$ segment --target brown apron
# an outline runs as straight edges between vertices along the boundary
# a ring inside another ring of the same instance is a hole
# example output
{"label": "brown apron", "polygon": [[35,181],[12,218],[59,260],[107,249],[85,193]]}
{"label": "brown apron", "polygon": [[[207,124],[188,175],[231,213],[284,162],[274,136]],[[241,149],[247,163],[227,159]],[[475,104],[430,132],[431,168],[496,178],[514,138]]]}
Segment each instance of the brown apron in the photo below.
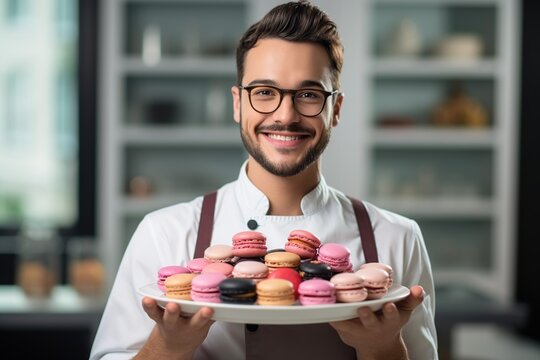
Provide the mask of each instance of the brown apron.
{"label": "brown apron", "polygon": [[[303,358],[316,359],[356,359],[355,350],[342,342],[337,333],[329,324],[280,325],[259,325],[249,324],[245,326],[246,359],[299,359]],[[352,203],[360,234],[362,248],[366,262],[378,262],[378,256],[371,222],[364,205],[361,201],[349,197]],[[203,202],[194,257],[202,257],[205,249],[210,245],[212,236],[215,205],[217,192],[205,195]]]}

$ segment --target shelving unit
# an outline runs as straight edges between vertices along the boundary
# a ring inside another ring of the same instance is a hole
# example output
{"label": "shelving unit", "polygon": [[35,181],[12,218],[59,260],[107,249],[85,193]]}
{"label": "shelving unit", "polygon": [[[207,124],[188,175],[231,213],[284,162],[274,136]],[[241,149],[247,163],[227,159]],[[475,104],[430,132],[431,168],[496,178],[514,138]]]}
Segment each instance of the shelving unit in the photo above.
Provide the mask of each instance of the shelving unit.
{"label": "shelving unit", "polygon": [[[333,142],[339,142],[326,158],[328,182],[380,206],[413,218],[420,224],[432,262],[436,286],[468,286],[503,304],[511,304],[513,296],[515,246],[516,142],[519,116],[517,110],[518,43],[519,8],[515,2],[500,0],[366,0],[335,11],[342,33],[347,54],[342,86],[346,95],[341,125],[335,130]],[[481,105],[487,113],[487,125],[478,127],[434,125],[433,112],[446,97],[449,85],[456,81],[460,81],[468,97]],[[467,59],[450,58],[436,55],[436,44],[447,35],[464,33],[476,36],[484,45],[480,57]],[[387,50],[393,31],[405,19],[413,23],[421,41],[416,53],[407,55],[390,54]],[[339,156],[341,164],[348,164],[346,173],[335,164]],[[348,34],[365,34],[361,39]]]}
{"label": "shelving unit", "polygon": [[[103,30],[101,35],[102,51],[100,138],[101,200],[100,230],[103,256],[112,280],[128,240],[144,215],[156,209],[192,199],[236,178],[238,169],[245,157],[237,126],[233,121],[230,88],[237,81],[234,54],[236,42],[246,27],[253,8],[249,1],[241,0],[113,0],[104,2],[102,8]],[[137,191],[130,184],[134,178],[145,179],[147,186]]]}
{"label": "shelving unit", "polygon": [[[436,285],[460,285],[472,287],[504,305],[512,302],[515,252],[516,135],[518,127],[517,82],[519,9],[517,2],[501,0],[399,0],[323,1],[316,1],[338,24],[346,51],[342,83],[345,99],[340,125],[334,130],[329,148],[322,158],[326,182],[347,193],[417,220],[422,228],[434,269]],[[197,196],[235,178],[245,155],[232,115],[229,87],[236,81],[232,48],[203,50],[201,44],[228,44],[230,39],[237,40],[246,27],[280,1],[216,0],[115,0],[105,2],[103,8],[102,68],[101,81],[101,210],[100,223],[102,242],[108,270],[114,274],[126,243],[142,215],[152,210]],[[433,109],[445,99],[449,86],[460,80],[467,95],[486,109],[488,124],[480,127],[436,127],[432,120]],[[481,57],[471,60],[449,59],[434,55],[435,43],[447,35],[457,33],[474,34],[484,45]],[[409,18],[417,25],[423,46],[416,56],[400,57],[387,55],[384,45],[392,31],[402,18]],[[149,24],[160,24],[162,43],[160,60],[154,63],[143,56],[142,39]],[[153,196],[135,197],[126,191],[129,179],[141,175],[155,175]],[[163,124],[148,122],[148,103],[163,99],[177,111]],[[227,93],[227,99],[220,111],[225,117],[215,119],[206,104],[208,94],[222,98],[215,91]],[[380,126],[385,115],[409,120],[400,126]],[[197,24],[202,30],[195,37],[192,28]],[[196,42],[186,47],[185,39]]]}

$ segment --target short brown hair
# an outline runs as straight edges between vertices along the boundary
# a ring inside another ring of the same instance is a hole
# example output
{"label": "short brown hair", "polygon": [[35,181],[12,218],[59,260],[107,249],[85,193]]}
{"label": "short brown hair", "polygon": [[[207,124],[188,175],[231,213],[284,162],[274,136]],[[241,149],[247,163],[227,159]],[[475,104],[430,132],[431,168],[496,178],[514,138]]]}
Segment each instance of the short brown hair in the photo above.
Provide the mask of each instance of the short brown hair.
{"label": "short brown hair", "polygon": [[244,63],[247,52],[254,47],[258,40],[268,38],[276,38],[296,42],[310,42],[322,45],[329,56],[331,69],[332,85],[334,89],[340,89],[340,75],[343,64],[343,46],[339,37],[336,24],[318,7],[305,0],[295,2],[289,2],[275,7],[270,11],[258,22],[249,27],[240,40],[236,51],[237,79],[239,86],[242,81],[244,73]]}

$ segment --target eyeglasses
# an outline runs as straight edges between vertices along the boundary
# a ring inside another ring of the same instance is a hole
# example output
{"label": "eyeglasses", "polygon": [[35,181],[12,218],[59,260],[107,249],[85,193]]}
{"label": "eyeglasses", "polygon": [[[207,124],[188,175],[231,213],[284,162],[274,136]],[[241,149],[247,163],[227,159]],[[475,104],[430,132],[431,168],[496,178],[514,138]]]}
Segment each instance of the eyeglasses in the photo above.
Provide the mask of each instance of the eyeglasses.
{"label": "eyeglasses", "polygon": [[285,94],[291,94],[294,109],[300,114],[307,117],[314,117],[320,114],[324,108],[328,97],[336,94],[338,90],[330,92],[318,89],[282,89],[277,87],[266,85],[240,86],[238,87],[247,91],[249,96],[250,106],[257,112],[263,114],[269,114],[277,110],[281,104]]}

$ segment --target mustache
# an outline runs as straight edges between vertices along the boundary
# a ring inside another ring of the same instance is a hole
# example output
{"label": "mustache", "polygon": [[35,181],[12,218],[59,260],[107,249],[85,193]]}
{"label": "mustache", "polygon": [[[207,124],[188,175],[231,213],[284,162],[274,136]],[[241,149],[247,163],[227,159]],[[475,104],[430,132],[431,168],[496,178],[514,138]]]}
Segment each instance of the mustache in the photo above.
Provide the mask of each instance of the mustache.
{"label": "mustache", "polygon": [[281,132],[304,133],[308,133],[312,136],[315,132],[311,129],[306,128],[298,124],[283,125],[279,124],[272,124],[270,125],[257,127],[255,131],[257,135],[258,134],[264,132],[272,131]]}

